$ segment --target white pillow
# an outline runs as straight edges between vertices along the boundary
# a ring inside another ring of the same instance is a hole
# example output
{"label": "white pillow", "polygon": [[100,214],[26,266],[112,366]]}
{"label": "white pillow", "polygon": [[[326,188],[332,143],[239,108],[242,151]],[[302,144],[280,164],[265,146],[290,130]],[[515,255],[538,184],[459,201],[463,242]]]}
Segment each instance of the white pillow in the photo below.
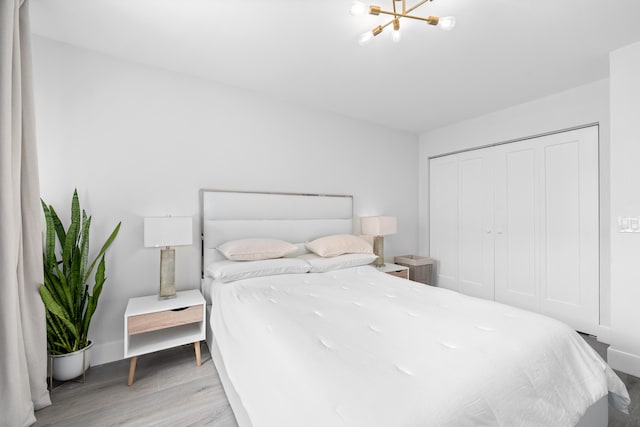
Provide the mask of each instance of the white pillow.
{"label": "white pillow", "polygon": [[346,254],[333,257],[321,257],[314,254],[309,254],[298,257],[304,260],[311,265],[310,273],[320,273],[340,269],[370,264],[378,257],[374,254],[362,254]]}
{"label": "white pillow", "polygon": [[207,276],[223,282],[229,282],[243,279],[282,274],[291,274],[306,273],[310,271],[311,265],[302,259],[288,258],[275,259],[241,262],[225,260],[211,263],[206,269]]}
{"label": "white pillow", "polygon": [[295,247],[296,245],[296,250],[286,255],[286,257],[292,258],[296,258],[301,256],[302,255],[308,254],[311,252],[306,248],[305,243],[294,243]]}
{"label": "white pillow", "polygon": [[366,241],[358,236],[346,234],[341,234],[339,235],[332,235],[320,238],[306,244],[307,249],[316,254],[323,257],[331,257],[351,253],[372,253],[374,248]]}
{"label": "white pillow", "polygon": [[297,250],[296,246],[288,242],[276,239],[242,239],[225,242],[216,248],[221,252],[227,259],[235,261],[247,261],[271,259],[276,258],[280,258]]}

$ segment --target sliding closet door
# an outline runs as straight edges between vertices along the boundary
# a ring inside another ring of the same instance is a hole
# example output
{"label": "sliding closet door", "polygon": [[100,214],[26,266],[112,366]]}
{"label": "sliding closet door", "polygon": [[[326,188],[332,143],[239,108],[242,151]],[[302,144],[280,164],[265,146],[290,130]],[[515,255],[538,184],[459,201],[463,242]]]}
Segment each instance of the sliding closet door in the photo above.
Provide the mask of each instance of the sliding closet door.
{"label": "sliding closet door", "polygon": [[537,176],[537,150],[530,140],[496,146],[495,152],[495,299],[502,302],[535,311],[540,310],[539,284],[540,248],[540,181]]}
{"label": "sliding closet door", "polygon": [[475,150],[458,154],[458,279],[461,293],[487,299],[494,299],[494,246],[493,227],[494,213],[493,152],[491,148]]}
{"label": "sliding closet door", "polygon": [[496,191],[495,288],[496,300],[543,313],[564,321],[576,329],[584,332],[596,334],[599,320],[598,161],[598,127],[591,127],[496,147],[495,168]]}
{"label": "sliding closet door", "polygon": [[491,149],[482,149],[430,160],[430,254],[437,262],[437,285],[470,295],[490,299],[494,299],[493,268],[493,161]]}
{"label": "sliding closet door", "polygon": [[599,228],[598,167],[598,127],[592,127],[575,131],[549,136],[545,144],[543,185],[545,196],[541,203],[545,213],[542,217],[543,273],[541,280],[542,312],[556,318],[564,320],[578,330],[597,335],[599,320]]}
{"label": "sliding closet door", "polygon": [[430,251],[431,256],[436,260],[436,285],[442,287],[459,291],[458,276],[458,198],[457,194],[458,180],[458,169],[457,156],[453,155],[430,160]]}

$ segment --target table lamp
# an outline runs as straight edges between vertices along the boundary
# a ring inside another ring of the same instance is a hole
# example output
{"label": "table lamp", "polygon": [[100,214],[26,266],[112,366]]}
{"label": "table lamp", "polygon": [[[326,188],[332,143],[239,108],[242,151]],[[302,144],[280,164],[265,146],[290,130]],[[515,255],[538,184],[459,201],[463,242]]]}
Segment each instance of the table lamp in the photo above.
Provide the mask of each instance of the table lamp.
{"label": "table lamp", "polygon": [[384,243],[383,236],[395,234],[397,231],[397,224],[396,217],[392,216],[370,216],[370,217],[361,217],[361,234],[374,236],[373,247],[374,254],[378,256],[374,262],[375,267],[380,267],[384,266]]}
{"label": "table lamp", "polygon": [[162,247],[160,263],[160,286],[159,299],[173,298],[176,296],[175,279],[175,251],[172,246],[192,245],[192,217],[175,217],[169,216],[165,217],[144,217],[144,247]]}

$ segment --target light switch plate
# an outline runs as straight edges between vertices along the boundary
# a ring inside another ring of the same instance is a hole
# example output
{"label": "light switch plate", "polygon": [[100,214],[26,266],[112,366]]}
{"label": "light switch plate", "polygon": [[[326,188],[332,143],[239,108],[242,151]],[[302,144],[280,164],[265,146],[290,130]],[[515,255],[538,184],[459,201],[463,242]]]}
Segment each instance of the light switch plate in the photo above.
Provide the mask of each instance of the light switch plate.
{"label": "light switch plate", "polygon": [[626,217],[618,216],[618,232],[623,233],[640,233],[640,217]]}

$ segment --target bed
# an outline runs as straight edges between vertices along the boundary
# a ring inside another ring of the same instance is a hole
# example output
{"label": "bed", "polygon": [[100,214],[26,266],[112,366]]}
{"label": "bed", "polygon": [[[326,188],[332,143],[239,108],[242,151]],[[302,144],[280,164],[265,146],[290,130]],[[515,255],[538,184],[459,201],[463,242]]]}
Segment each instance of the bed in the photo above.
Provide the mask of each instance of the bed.
{"label": "bed", "polygon": [[581,337],[565,325],[544,316],[380,273],[369,265],[348,266],[317,273],[290,272],[225,282],[210,278],[206,268],[225,259],[216,248],[229,240],[258,237],[277,238],[301,245],[294,258],[305,252],[303,243],[331,234],[348,234],[358,229],[351,196],[213,191],[201,191],[201,196],[203,244],[202,290],[207,300],[207,342],[229,401],[240,426],[525,426],[534,425],[595,427],[607,425],[607,400],[624,412],[630,400],[622,382]]}

